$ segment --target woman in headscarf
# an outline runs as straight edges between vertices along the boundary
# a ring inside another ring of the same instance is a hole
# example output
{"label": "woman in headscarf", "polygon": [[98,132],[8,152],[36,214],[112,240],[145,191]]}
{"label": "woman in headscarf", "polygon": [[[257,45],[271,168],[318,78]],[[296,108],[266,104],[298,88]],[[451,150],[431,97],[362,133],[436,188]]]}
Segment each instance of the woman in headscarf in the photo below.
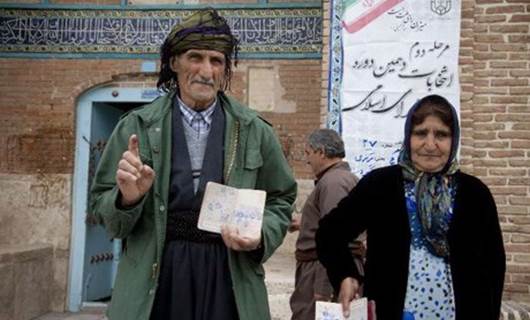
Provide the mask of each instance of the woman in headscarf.
{"label": "woman in headscarf", "polygon": [[[374,170],[362,178],[354,189],[321,221],[316,237],[318,255],[328,274],[346,314],[351,300],[357,298],[359,285],[364,283],[364,295],[374,301],[378,320],[444,319],[449,320],[484,319],[499,320],[505,269],[505,255],[495,202],[487,186],[477,178],[461,172],[456,159],[460,132],[456,111],[446,99],[435,94],[420,99],[411,109],[406,119],[404,141],[398,164]],[[360,276],[348,249],[348,242],[367,230],[367,252],[364,278]]]}

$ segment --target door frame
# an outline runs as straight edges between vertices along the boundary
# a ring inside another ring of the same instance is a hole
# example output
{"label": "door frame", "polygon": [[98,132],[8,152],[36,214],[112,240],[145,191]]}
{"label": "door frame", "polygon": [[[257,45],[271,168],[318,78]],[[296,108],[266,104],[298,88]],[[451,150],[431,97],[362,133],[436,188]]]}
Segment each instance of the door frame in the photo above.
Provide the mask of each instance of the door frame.
{"label": "door frame", "polygon": [[78,98],[75,109],[75,155],[72,188],[72,206],[71,247],[69,261],[69,270],[67,294],[67,310],[71,312],[79,312],[83,306],[83,279],[86,238],[86,226],[85,222],[87,205],[88,181],[88,168],[90,152],[89,139],[91,135],[91,128],[93,104],[99,102],[113,103],[117,102],[126,103],[149,102],[160,95],[156,88],[136,88],[115,87],[111,88],[94,88],[84,93]]}

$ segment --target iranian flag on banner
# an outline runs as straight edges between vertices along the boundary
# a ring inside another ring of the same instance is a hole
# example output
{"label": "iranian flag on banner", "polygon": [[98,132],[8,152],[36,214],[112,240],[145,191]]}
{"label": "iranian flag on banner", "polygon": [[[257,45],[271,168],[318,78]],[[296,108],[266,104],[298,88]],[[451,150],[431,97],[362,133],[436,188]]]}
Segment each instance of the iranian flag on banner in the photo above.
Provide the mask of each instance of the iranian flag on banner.
{"label": "iranian flag on banner", "polygon": [[[341,4],[340,24],[341,50],[331,50],[331,61],[341,61],[340,68],[331,67],[332,72],[340,72],[340,95],[337,100],[340,101],[340,118],[342,125],[342,135],[345,141],[347,157],[355,173],[362,175],[377,167],[396,163],[403,136],[404,117],[411,106],[420,98],[429,94],[438,94],[444,96],[459,110],[459,92],[458,65],[460,30],[460,0],[344,0]],[[339,60],[332,55],[341,55]]]}

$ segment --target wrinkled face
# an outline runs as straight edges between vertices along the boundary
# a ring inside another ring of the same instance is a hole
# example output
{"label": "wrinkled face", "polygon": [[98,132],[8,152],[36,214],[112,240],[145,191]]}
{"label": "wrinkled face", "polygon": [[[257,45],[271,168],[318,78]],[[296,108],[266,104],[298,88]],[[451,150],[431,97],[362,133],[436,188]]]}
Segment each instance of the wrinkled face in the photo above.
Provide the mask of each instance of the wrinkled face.
{"label": "wrinkled face", "polygon": [[315,150],[310,147],[312,146],[306,145],[305,150],[305,154],[307,162],[311,167],[312,171],[315,176],[320,172],[323,165],[324,157],[324,153],[320,150]]}
{"label": "wrinkled face", "polygon": [[426,117],[422,123],[413,127],[410,139],[411,159],[416,169],[422,171],[432,173],[442,170],[448,161],[451,152],[452,136],[450,128],[441,121],[438,117],[430,115]]}
{"label": "wrinkled face", "polygon": [[196,110],[203,110],[213,103],[217,93],[223,86],[224,75],[226,66],[226,62],[224,54],[218,51],[212,50],[205,50],[191,49],[171,59],[171,68],[177,75],[177,79],[180,91],[180,97],[187,106]]}

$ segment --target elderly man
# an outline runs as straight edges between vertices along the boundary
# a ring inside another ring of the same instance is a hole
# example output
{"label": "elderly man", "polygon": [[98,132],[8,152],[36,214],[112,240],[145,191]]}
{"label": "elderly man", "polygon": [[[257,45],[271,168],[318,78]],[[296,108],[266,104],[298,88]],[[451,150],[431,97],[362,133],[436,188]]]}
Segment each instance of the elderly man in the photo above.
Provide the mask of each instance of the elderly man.
{"label": "elderly man", "polygon": [[[345,155],[344,144],[340,136],[335,131],[328,129],[319,129],[311,133],[308,137],[305,152],[308,163],[317,179],[314,189],[308,197],[302,210],[301,216],[295,216],[290,227],[290,231],[300,230],[296,245],[296,257],[297,263],[295,281],[295,289],[291,297],[290,302],[292,313],[292,320],[306,320],[315,318],[315,301],[331,301],[333,297],[333,290],[327,276],[325,268],[317,261],[315,235],[320,219],[332,210],[341,199],[345,197],[358,181],[357,177],[353,174],[347,162],[343,161]],[[357,264],[362,268],[363,245],[359,240],[351,244]]]}
{"label": "elderly man", "polygon": [[[124,248],[108,313],[110,320],[178,319],[182,320],[239,319],[243,320],[270,319],[262,263],[269,258],[282,241],[290,221],[291,207],[296,195],[296,185],[273,129],[254,112],[222,93],[230,85],[232,56],[236,58],[237,42],[225,20],[213,8],[194,13],[172,29],[161,49],[161,70],[157,86],[168,93],[146,106],[133,111],[120,121],[108,142],[97,171],[92,190],[92,209],[113,237],[124,239]],[[267,192],[261,235],[257,238],[241,237],[236,230],[224,227],[220,235],[197,229],[198,214],[207,181],[212,181],[240,188],[259,189]]]}

